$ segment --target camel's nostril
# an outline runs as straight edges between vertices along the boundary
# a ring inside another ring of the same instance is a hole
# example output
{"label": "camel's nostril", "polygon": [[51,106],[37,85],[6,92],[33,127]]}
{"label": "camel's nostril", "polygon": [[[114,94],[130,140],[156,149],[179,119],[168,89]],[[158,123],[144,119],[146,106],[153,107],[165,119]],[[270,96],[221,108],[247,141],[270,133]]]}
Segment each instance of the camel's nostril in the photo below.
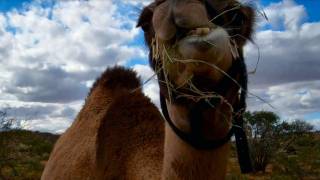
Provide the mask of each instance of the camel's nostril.
{"label": "camel's nostril", "polygon": [[208,25],[209,21],[206,9],[203,3],[198,0],[187,0],[189,1],[181,0],[177,0],[174,2],[173,0],[172,5],[173,3],[172,9],[172,13],[175,25],[180,28],[193,29],[197,27],[204,27]]}

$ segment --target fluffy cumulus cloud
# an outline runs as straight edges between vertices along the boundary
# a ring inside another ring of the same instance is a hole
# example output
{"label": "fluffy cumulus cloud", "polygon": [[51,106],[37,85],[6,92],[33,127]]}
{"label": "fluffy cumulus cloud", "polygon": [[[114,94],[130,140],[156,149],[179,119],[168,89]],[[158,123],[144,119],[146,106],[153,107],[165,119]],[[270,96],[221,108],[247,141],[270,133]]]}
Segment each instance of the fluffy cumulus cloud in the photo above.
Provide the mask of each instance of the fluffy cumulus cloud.
{"label": "fluffy cumulus cloud", "polygon": [[[34,0],[21,8],[0,13],[0,72],[0,100],[2,108],[9,107],[11,115],[21,120],[21,125],[29,129],[61,133],[69,126],[82,106],[83,101],[95,78],[108,66],[116,64],[130,66],[139,74],[144,83],[143,90],[158,107],[159,105],[159,89],[153,72],[147,64],[147,55],[146,48],[142,42],[142,32],[135,27],[139,13],[144,5],[148,4],[152,0],[130,0],[118,1],[114,0],[72,1],[50,1]],[[305,118],[320,129],[320,111],[315,107],[320,107],[319,97],[320,93],[320,62],[317,57],[320,51],[320,22],[308,22],[308,11],[304,6],[298,4],[293,0],[282,0],[264,7],[259,5],[259,10],[263,10],[268,17],[268,21],[258,17],[257,30],[254,39],[255,45],[249,43],[244,50],[249,70],[253,70],[260,55],[257,73],[250,75],[250,91],[259,96],[272,105],[274,108],[254,97],[248,97],[249,110],[270,110],[275,111],[285,119]]]}
{"label": "fluffy cumulus cloud", "polygon": [[[309,114],[319,112],[320,103],[319,96],[320,62],[318,57],[320,50],[320,22],[315,22],[311,23],[307,21],[308,14],[304,6],[296,4],[293,0],[284,0],[277,3],[273,3],[268,6],[263,8],[269,20],[258,23],[258,31],[255,36],[256,45],[250,44],[246,47],[246,53],[249,70],[253,70],[257,61],[258,53],[260,53],[260,61],[258,65],[258,71],[254,74],[250,76],[250,87],[251,91],[268,101],[275,108],[271,109],[269,105],[254,98],[249,98],[249,110],[270,110],[277,111],[284,119],[303,118]],[[310,118],[310,122],[319,127],[319,121]]]}
{"label": "fluffy cumulus cloud", "polygon": [[319,80],[315,81],[307,81],[296,83],[288,83],[267,87],[269,88],[258,89],[254,89],[253,93],[259,94],[262,97],[270,102],[274,109],[267,104],[262,104],[259,100],[252,98],[249,99],[250,104],[253,106],[249,107],[253,110],[258,110],[260,109],[277,111],[281,115],[287,117],[288,119],[299,118],[303,118],[305,114],[313,113],[318,111],[320,106],[320,99],[318,98],[320,94],[320,81]]}
{"label": "fluffy cumulus cloud", "polygon": [[[22,8],[0,13],[0,60],[2,65],[0,69],[0,100],[5,104],[10,104],[12,112],[16,112],[16,116],[21,119],[23,113],[27,116],[37,109],[40,114],[44,113],[47,115],[30,118],[25,122],[30,129],[49,130],[53,132],[60,132],[64,130],[74,117],[80,106],[69,106],[75,102],[81,103],[95,78],[108,66],[117,64],[125,65],[133,58],[143,59],[147,56],[144,48],[138,46],[130,45],[139,33],[139,30],[135,28],[135,18],[128,18],[129,14],[121,12],[120,6],[126,6],[115,1],[53,1],[54,3],[39,0],[26,3]],[[23,109],[23,105],[18,107],[15,105],[22,102],[27,103],[29,107]],[[57,109],[61,110],[61,114],[57,116]],[[34,103],[44,105],[39,106]]]}

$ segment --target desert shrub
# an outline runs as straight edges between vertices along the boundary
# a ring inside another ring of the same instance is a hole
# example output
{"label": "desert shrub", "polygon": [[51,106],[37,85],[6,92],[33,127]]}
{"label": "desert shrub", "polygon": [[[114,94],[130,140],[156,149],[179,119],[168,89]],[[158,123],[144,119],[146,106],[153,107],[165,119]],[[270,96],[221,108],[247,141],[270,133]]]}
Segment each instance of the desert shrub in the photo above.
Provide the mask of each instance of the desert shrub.
{"label": "desert shrub", "polygon": [[286,151],[279,152],[274,160],[274,174],[280,175],[287,176],[293,179],[306,179],[304,178],[316,179],[316,177],[320,177],[320,141],[316,138],[314,133],[307,133],[298,136],[292,146],[295,150],[295,154],[291,154]]}
{"label": "desert shrub", "polygon": [[12,130],[10,131],[0,132],[0,179],[20,180],[21,179],[40,179],[40,177],[44,167],[44,162],[47,160],[55,142],[58,137],[57,135],[52,135],[45,133],[34,132],[23,130]]}

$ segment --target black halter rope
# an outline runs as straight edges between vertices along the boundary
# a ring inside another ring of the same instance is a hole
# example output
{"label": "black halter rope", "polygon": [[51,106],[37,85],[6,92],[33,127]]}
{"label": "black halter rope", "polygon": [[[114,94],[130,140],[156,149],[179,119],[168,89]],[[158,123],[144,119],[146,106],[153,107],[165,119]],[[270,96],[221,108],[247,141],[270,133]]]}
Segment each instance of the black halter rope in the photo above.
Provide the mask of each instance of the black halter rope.
{"label": "black halter rope", "polygon": [[[192,132],[188,133],[182,131],[174,125],[168,113],[166,101],[166,97],[168,97],[168,91],[163,82],[164,78],[163,72],[160,72],[159,76],[160,96],[161,109],[166,121],[176,135],[188,144],[197,149],[202,150],[206,150],[215,149],[229,142],[232,136],[235,135],[238,159],[242,173],[249,173],[253,171],[251,160],[249,153],[248,141],[245,133],[243,129],[243,117],[242,115],[246,108],[247,81],[247,75],[246,66],[242,55],[241,53],[240,58],[233,61],[232,67],[230,69],[228,73],[229,77],[225,76],[222,80],[218,85],[215,91],[216,92],[223,96],[225,94],[225,90],[229,88],[234,82],[229,78],[238,79],[239,84],[241,85],[239,102],[234,105],[232,105],[234,110],[233,120],[233,124],[226,136],[220,139],[216,140],[209,140],[203,139],[200,133],[200,129],[201,125],[196,120],[200,110],[196,108],[192,109],[190,115],[193,117],[190,119],[191,131]],[[208,108],[213,108],[212,105],[215,102],[209,102],[204,100],[200,100],[195,107]],[[172,94],[173,99],[175,100],[175,94]],[[216,101],[216,99],[211,99],[208,101]]]}

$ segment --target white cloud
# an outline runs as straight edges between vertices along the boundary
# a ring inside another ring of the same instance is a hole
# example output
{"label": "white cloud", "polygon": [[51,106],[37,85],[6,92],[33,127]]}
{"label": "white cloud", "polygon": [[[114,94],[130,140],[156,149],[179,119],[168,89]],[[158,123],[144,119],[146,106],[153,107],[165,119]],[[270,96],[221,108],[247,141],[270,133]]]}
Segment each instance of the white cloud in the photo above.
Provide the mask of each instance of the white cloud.
{"label": "white cloud", "polygon": [[34,131],[51,132],[56,134],[60,134],[64,132],[70,125],[70,119],[66,118],[49,118],[47,119],[34,119],[26,121],[22,121],[23,128]]}
{"label": "white cloud", "polygon": [[[46,7],[41,5],[41,1],[26,5],[25,9],[21,11],[13,10],[4,14],[0,14],[0,29],[1,35],[0,55],[3,66],[1,68],[1,77],[6,80],[0,81],[1,85],[7,90],[14,91],[17,98],[25,101],[33,101],[32,94],[39,94],[38,101],[42,102],[41,94],[45,94],[52,90],[52,86],[63,83],[65,79],[59,79],[63,74],[67,80],[66,85],[73,81],[85,84],[89,79],[74,79],[71,73],[80,75],[94,71],[94,74],[90,76],[91,80],[95,77],[109,65],[120,64],[124,64],[132,58],[146,58],[145,52],[139,47],[130,47],[126,44],[134,39],[138,34],[138,29],[134,28],[135,22],[131,19],[122,17],[113,1],[98,1],[58,1],[51,7]],[[87,91],[86,86],[69,86],[77,91]],[[27,79],[22,78],[33,76],[34,82],[27,83]],[[55,70],[55,74],[50,74],[51,70],[59,68],[59,72]],[[83,98],[84,93],[76,98]],[[43,82],[37,81],[43,78]],[[53,101],[57,97],[52,96]],[[22,80],[24,85],[19,84]]]}
{"label": "white cloud", "polygon": [[143,81],[145,81],[152,77],[154,75],[154,71],[149,67],[151,66],[145,65],[137,64],[133,66],[133,68],[138,74]]}
{"label": "white cloud", "polygon": [[[142,47],[127,44],[135,39],[139,32],[135,27],[135,17],[128,18],[128,14],[120,13],[119,6],[113,1],[55,1],[52,6],[45,5],[44,1],[38,0],[25,5],[21,10],[13,10],[0,14],[0,60],[2,65],[0,69],[0,98],[3,103],[8,103],[17,110],[15,115],[20,116],[18,112],[22,107],[17,108],[16,105],[22,103],[40,103],[45,107],[33,106],[22,110],[32,112],[37,108],[41,111],[48,110],[46,116],[29,118],[27,123],[30,129],[48,130],[55,132],[64,130],[74,117],[68,115],[65,111],[69,109],[71,104],[81,104],[86,94],[88,90],[88,83],[92,82],[107,66],[118,64],[124,65],[132,59],[147,58]],[[81,105],[77,105],[72,109],[76,112],[80,110]]]}
{"label": "white cloud", "polygon": [[156,106],[160,108],[159,92],[159,88],[154,71],[147,65],[143,65],[137,64],[138,65],[134,65],[133,68],[138,74],[141,78],[143,83],[143,91],[152,101]]}
{"label": "white cloud", "polygon": [[135,6],[140,5],[144,5],[144,6],[149,4],[153,1],[151,0],[123,0],[124,3],[132,4],[133,5],[137,5]]}
{"label": "white cloud", "polygon": [[260,25],[264,25],[268,23],[274,27],[275,28],[284,28],[288,30],[297,30],[301,24],[304,19],[305,19],[307,15],[305,7],[302,5],[298,5],[292,0],[284,0],[277,3],[272,3],[267,7],[263,9],[269,20],[269,22],[263,21]]}
{"label": "white cloud", "polygon": [[276,109],[272,109],[269,105],[262,102],[254,98],[249,98],[249,109],[254,111],[255,110],[270,110],[275,111],[284,118],[287,119],[303,118],[306,114],[313,113],[319,111],[320,103],[320,99],[316,97],[320,97],[320,80],[316,81],[310,81],[289,83],[278,85],[267,87],[269,88],[254,89],[252,92],[262,97],[272,105]]}
{"label": "white cloud", "polygon": [[81,106],[82,102],[79,102],[67,104],[54,103],[32,102],[25,102],[13,100],[10,101],[6,100],[0,100],[1,107],[0,105],[1,110],[5,110],[7,113],[7,117],[16,119],[21,128],[32,130],[47,131],[57,133],[61,133],[69,126],[76,115]]}
{"label": "white cloud", "polygon": [[[257,73],[249,76],[249,89],[256,94],[260,96],[277,109],[272,109],[267,104],[260,101],[255,98],[249,98],[249,110],[270,110],[275,111],[285,119],[292,119],[299,118],[303,119],[304,116],[312,113],[319,112],[320,102],[319,96],[320,62],[318,58],[320,47],[319,43],[320,39],[320,22],[309,23],[304,21],[307,15],[306,10],[302,5],[297,5],[293,0],[285,0],[278,3],[274,3],[264,9],[269,18],[269,22],[275,30],[261,30],[256,33],[255,40],[260,49],[261,57]],[[245,49],[246,59],[250,70],[253,69],[257,60],[257,48],[250,43]]]}
{"label": "white cloud", "polygon": [[[258,32],[256,35],[255,41],[260,48],[260,53],[261,59],[258,67],[258,71],[255,75],[251,76],[251,83],[255,86],[265,86],[283,83],[303,81],[318,80],[320,77],[320,63],[317,56],[318,56],[320,49],[319,40],[320,42],[320,34],[319,36],[320,28],[319,23],[304,23],[299,27],[297,31],[286,30],[284,31],[277,31],[267,30]],[[257,52],[256,47],[249,45],[246,49],[247,61],[249,65],[249,69],[253,69],[254,66],[257,60]]]}

